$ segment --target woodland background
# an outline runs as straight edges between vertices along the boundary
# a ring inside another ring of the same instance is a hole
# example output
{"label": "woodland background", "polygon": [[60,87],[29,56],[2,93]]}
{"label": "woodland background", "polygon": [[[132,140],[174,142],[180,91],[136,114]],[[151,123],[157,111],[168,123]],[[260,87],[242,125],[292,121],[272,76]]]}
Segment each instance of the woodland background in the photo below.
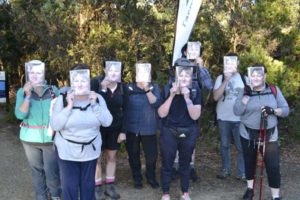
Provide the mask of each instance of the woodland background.
{"label": "woodland background", "polygon": [[[161,85],[166,83],[172,55],[178,2],[173,0],[27,0],[0,0],[0,70],[7,71],[10,88],[10,107],[13,108],[16,89],[24,83],[24,63],[32,59],[39,59],[46,63],[46,78],[50,83],[62,86],[67,84],[70,67],[76,63],[85,63],[91,66],[93,77],[103,72],[103,62],[108,59],[116,59],[122,61],[124,65],[124,82],[132,81],[134,63],[139,60],[146,60],[152,64],[153,74],[153,79]],[[241,62],[240,71],[245,73],[248,66],[255,63],[264,63],[268,70],[268,82],[279,86],[287,99],[291,108],[290,117],[281,121],[281,128],[285,133],[282,140],[287,142],[286,138],[300,139],[300,127],[299,123],[300,111],[300,15],[300,0],[259,0],[255,1],[245,0],[203,0],[195,26],[189,41],[201,41],[203,49],[203,59],[213,78],[222,73],[223,57],[227,52],[237,52],[240,56]],[[209,135],[213,126],[213,101],[208,97],[202,118],[202,130]],[[13,113],[8,119],[13,119]]]}

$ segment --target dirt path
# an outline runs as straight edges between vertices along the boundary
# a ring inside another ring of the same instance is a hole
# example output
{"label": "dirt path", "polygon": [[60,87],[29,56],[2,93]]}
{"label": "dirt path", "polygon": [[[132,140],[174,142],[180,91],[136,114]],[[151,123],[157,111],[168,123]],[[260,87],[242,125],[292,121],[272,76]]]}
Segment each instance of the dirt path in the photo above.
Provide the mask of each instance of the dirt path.
{"label": "dirt path", "polygon": [[[0,200],[30,200],[34,199],[34,195],[32,191],[31,183],[30,170],[28,166],[22,146],[18,138],[18,126],[4,123],[0,116],[0,150],[1,154],[0,173]],[[232,176],[226,180],[219,180],[215,178],[218,171],[218,166],[219,158],[216,150],[207,150],[199,149],[197,157],[197,169],[202,181],[195,183],[191,183],[190,191],[191,197],[195,200],[240,200],[246,186],[244,182],[238,181]],[[281,193],[285,200],[300,200],[300,163],[299,154],[300,144],[293,146],[289,147],[289,151],[283,149],[281,154],[282,192]],[[144,182],[145,187],[141,190],[137,190],[133,188],[128,164],[125,155],[118,160],[117,179],[118,179],[117,188],[121,195],[122,199],[127,200],[131,199],[138,200],[156,200],[160,199],[161,193],[160,189],[154,190]],[[180,193],[179,180],[175,180],[171,187],[171,195],[172,199],[179,199]],[[267,186],[266,178],[264,178],[264,199],[270,200],[270,192]],[[202,145],[202,141],[199,141],[198,147]]]}

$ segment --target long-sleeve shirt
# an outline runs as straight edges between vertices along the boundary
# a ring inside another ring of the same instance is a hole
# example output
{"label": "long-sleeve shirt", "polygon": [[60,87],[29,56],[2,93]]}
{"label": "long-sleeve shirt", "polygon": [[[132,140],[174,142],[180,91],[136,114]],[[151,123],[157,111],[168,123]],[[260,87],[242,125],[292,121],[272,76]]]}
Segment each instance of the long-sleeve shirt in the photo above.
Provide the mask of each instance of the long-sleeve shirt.
{"label": "long-sleeve shirt", "polygon": [[[108,109],[104,100],[102,96],[98,95],[99,102],[94,105],[89,106],[86,110],[74,109],[74,107],[79,107],[84,108],[89,104],[89,100],[74,100],[74,104],[73,109],[69,110],[69,109],[63,106],[63,98],[61,94],[56,101],[53,109],[53,113],[50,121],[52,129],[57,132],[55,136],[55,144],[57,148],[59,157],[64,160],[75,161],[89,161],[98,158],[100,154],[101,150],[101,146],[102,142],[99,130],[100,126],[109,126],[112,122],[112,116]],[[82,143],[87,143],[89,142],[92,141],[91,144],[83,146],[82,144],[77,144],[73,142]]]}
{"label": "long-sleeve shirt", "polygon": [[212,90],[213,88],[213,82],[211,78],[210,74],[207,68],[205,67],[199,66],[199,70],[197,75],[200,77],[200,80],[202,87],[208,90]]}
{"label": "long-sleeve shirt", "polygon": [[[278,108],[282,108],[282,113],[279,117],[284,117],[288,116],[289,112],[289,107],[287,102],[282,94],[282,93],[278,87],[276,87],[277,91],[276,98],[269,87],[266,87],[258,96],[258,92],[253,91],[247,104],[246,105],[242,103],[242,99],[244,95],[244,91],[242,89],[239,93],[234,106],[234,113],[240,117],[241,121],[240,132],[241,136],[246,139],[250,138],[248,133],[246,127],[253,129],[260,130],[261,110],[262,106],[268,106],[274,109]],[[278,131],[277,127],[278,121],[277,116],[273,115],[269,115],[267,119],[267,129],[274,128],[275,126],[275,131],[271,136],[270,141],[276,141],[278,138]]]}

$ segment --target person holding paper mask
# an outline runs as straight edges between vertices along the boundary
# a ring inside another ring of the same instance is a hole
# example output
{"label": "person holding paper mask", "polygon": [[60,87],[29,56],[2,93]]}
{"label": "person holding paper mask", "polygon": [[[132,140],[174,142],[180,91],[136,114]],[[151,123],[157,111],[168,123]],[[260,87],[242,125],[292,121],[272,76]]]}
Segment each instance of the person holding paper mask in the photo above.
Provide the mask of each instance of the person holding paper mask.
{"label": "person holding paper mask", "polygon": [[146,162],[146,179],[152,188],[158,188],[159,184],[156,180],[156,164],[158,151],[157,148],[157,139],[156,135],[158,119],[156,110],[160,104],[160,94],[159,85],[151,83],[151,64],[140,61],[136,65],[136,83],[128,83],[128,95],[127,106],[124,118],[126,122],[126,127],[127,131],[126,136],[126,149],[128,153],[129,161],[135,188],[139,189],[143,188],[141,168],[140,149],[141,149],[140,145],[142,144]]}
{"label": "person holding paper mask", "polygon": [[71,80],[71,90],[68,92],[66,97],[60,95],[55,102],[51,119],[51,126],[57,133],[54,137],[58,161],[61,173],[62,190],[63,198],[65,200],[71,200],[78,199],[78,194],[80,194],[80,200],[95,200],[95,175],[97,159],[100,155],[101,149],[101,137],[99,132],[100,126],[108,127],[112,122],[112,116],[107,108],[106,103],[102,96],[90,91],[89,86],[89,67],[84,64],[75,64],[70,72]]}
{"label": "person holding paper mask", "polygon": [[234,105],[234,113],[241,118],[240,131],[241,140],[245,162],[245,168],[247,183],[247,189],[243,197],[244,200],[251,200],[254,194],[253,188],[254,180],[257,148],[258,148],[259,134],[261,126],[261,122],[262,116],[266,118],[267,122],[266,133],[266,141],[264,138],[260,138],[261,144],[265,143],[265,152],[263,152],[263,145],[259,147],[261,151],[265,154],[264,158],[265,166],[268,178],[268,182],[272,195],[272,200],[280,200],[280,185],[281,181],[280,172],[280,156],[278,140],[278,117],[287,117],[289,113],[289,108],[288,104],[279,88],[276,86],[265,84],[266,76],[266,69],[264,65],[260,64],[258,64],[248,68],[248,75],[251,85],[252,90],[244,91],[245,90],[240,90]]}
{"label": "person holding paper mask", "polygon": [[[120,82],[121,80],[122,63],[114,61],[105,61],[105,77],[97,77],[92,80],[91,85],[91,90],[96,92],[100,94],[105,100],[107,104],[109,110],[113,116],[113,120],[112,124],[108,127],[101,127],[100,130],[102,138],[102,151],[104,155],[106,160],[105,181],[102,181],[101,156],[98,158],[96,174],[95,180],[95,184],[96,200],[101,200],[105,199],[104,194],[108,196],[113,199],[119,199],[120,197],[115,188],[115,178],[116,166],[117,152],[120,147],[120,143],[126,140],[126,128],[124,122],[124,112],[126,108],[126,101],[128,97],[127,91],[124,84]],[[103,182],[105,182],[105,191],[101,188],[103,188]]]}
{"label": "person holding paper mask", "polygon": [[165,85],[161,96],[163,97],[162,103],[158,110],[158,115],[162,118],[160,131],[161,165],[161,181],[163,194],[161,200],[170,200],[169,189],[170,191],[170,184],[172,179],[173,163],[176,155],[176,151],[178,150],[179,160],[179,164],[180,182],[182,194],[181,199],[184,200],[190,200],[189,190],[190,163],[192,154],[195,148],[196,141],[200,133],[197,121],[201,113],[201,99],[200,92],[198,87],[194,88],[197,91],[193,91],[190,87],[192,83],[192,67],[182,66],[177,66],[176,69],[176,82],[172,83],[171,89],[169,84]]}
{"label": "person holding paper mask", "polygon": [[240,180],[245,180],[245,174],[243,153],[240,138],[239,128],[240,124],[240,116],[235,115],[233,111],[233,106],[237,97],[239,89],[244,89],[245,85],[245,79],[242,75],[237,72],[237,67],[239,63],[238,55],[234,53],[228,53],[224,58],[224,73],[218,76],[216,80],[213,92],[213,97],[216,102],[217,100],[216,114],[217,112],[217,119],[221,143],[220,144],[220,152],[222,160],[222,167],[220,172],[216,177],[220,179],[225,179],[231,175],[231,155],[230,151],[231,141],[232,137],[238,152],[237,157],[237,171],[236,178]]}
{"label": "person holding paper mask", "polygon": [[32,182],[36,200],[48,200],[48,191],[52,200],[59,200],[61,193],[59,171],[55,152],[53,146],[52,135],[48,134],[50,103],[50,101],[60,94],[57,88],[53,86],[46,85],[44,78],[44,72],[45,64],[38,60],[33,60],[25,64],[26,71],[28,72],[27,81],[23,88],[20,88],[17,93],[16,99],[15,114],[18,119],[22,120],[20,131],[20,139],[24,148],[26,156],[30,166],[32,175]]}

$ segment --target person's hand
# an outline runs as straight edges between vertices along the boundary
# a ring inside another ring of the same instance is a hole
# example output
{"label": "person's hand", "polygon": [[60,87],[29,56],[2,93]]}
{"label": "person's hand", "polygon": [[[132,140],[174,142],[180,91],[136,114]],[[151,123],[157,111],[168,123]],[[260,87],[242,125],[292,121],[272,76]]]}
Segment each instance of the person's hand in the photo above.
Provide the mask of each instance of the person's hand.
{"label": "person's hand", "polygon": [[67,100],[67,107],[68,109],[72,109],[73,107],[74,93],[75,92],[71,91],[67,93],[66,102]]}
{"label": "person's hand", "polygon": [[101,84],[101,88],[104,90],[107,90],[107,88],[110,83],[110,81],[106,78],[104,78],[100,84]]}
{"label": "person's hand", "polygon": [[190,90],[186,87],[182,87],[180,90],[181,94],[183,95],[185,99],[189,99],[190,97]]}
{"label": "person's hand", "polygon": [[274,109],[268,106],[265,106],[261,108],[262,113],[266,116],[270,115],[275,114],[275,113]]}
{"label": "person's hand", "polygon": [[178,93],[179,89],[178,85],[176,83],[172,83],[172,87],[170,89],[170,96],[174,97],[177,93]]}
{"label": "person's hand", "polygon": [[147,82],[140,82],[140,85],[144,91],[148,91],[149,89],[149,83]]}
{"label": "person's hand", "polygon": [[23,88],[25,95],[30,97],[31,96],[31,92],[33,88],[32,84],[29,82],[27,82],[24,86]]}
{"label": "person's hand", "polygon": [[122,142],[126,141],[126,134],[124,133],[120,133],[117,139],[118,144],[119,143],[123,143]]}
{"label": "person's hand", "polygon": [[230,72],[225,72],[224,75],[224,81],[229,81],[233,74]]}
{"label": "person's hand", "polygon": [[91,104],[91,105],[95,105],[97,100],[97,94],[93,91],[91,91],[89,95],[89,100]]}
{"label": "person's hand", "polygon": [[243,96],[242,101],[243,104],[246,105],[248,104],[250,97],[248,96]]}
{"label": "person's hand", "polygon": [[197,65],[203,67],[204,66],[203,63],[203,59],[201,57],[197,57],[196,60],[195,60]]}

